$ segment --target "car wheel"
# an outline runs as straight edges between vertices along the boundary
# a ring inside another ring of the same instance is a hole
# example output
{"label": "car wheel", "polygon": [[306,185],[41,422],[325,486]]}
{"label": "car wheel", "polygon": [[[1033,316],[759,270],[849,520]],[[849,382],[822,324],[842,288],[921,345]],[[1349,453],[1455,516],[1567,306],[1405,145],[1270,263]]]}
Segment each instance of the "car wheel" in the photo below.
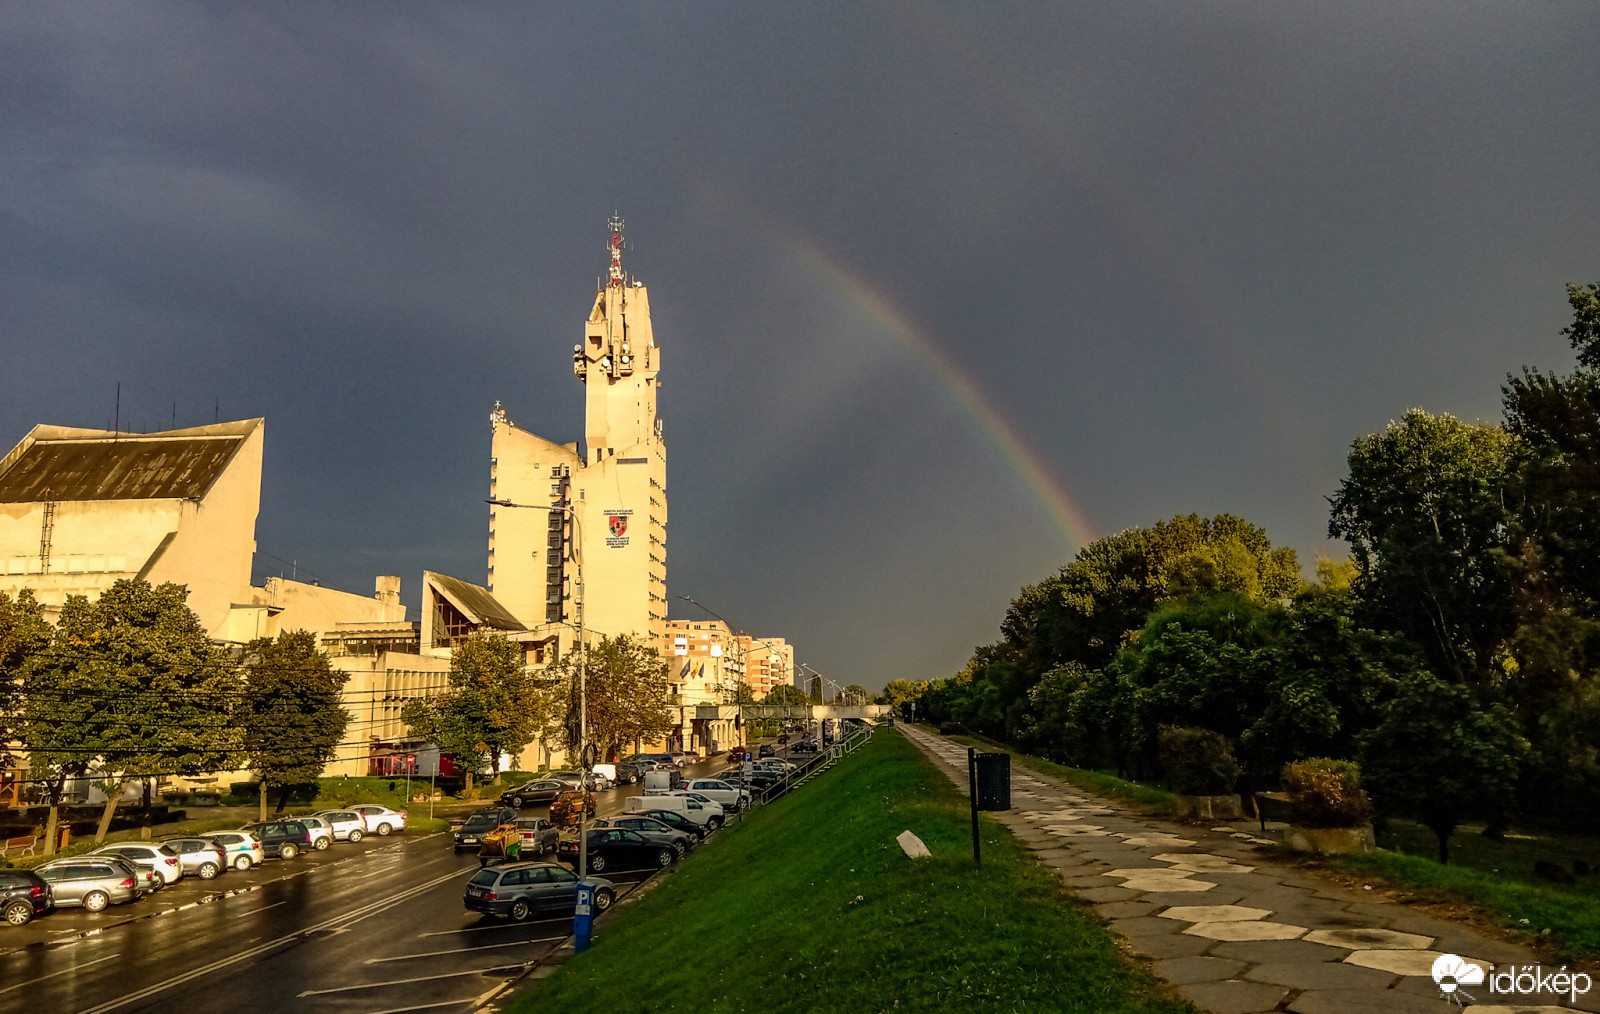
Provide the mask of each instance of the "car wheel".
{"label": "car wheel", "polygon": [[684,841],[681,840],[674,842],[674,848],[678,855],[681,857],[686,854],[688,847]]}
{"label": "car wheel", "polygon": [[354,829],[349,833],[348,840],[351,844],[360,842],[364,833],[359,829]]}
{"label": "car wheel", "polygon": [[513,796],[510,801],[510,805],[516,809],[520,809],[524,804],[523,799],[519,796]]}
{"label": "car wheel", "polygon": [[4,917],[6,922],[14,926],[23,926],[33,918],[34,913],[32,904],[28,902],[18,901],[7,906],[4,911]]}
{"label": "car wheel", "polygon": [[215,878],[220,871],[217,864],[210,862],[206,862],[201,865],[197,871],[197,875],[203,880],[210,880]]}
{"label": "car wheel", "polygon": [[676,855],[675,849],[665,848],[658,851],[658,865],[663,868],[669,866],[673,861]]}
{"label": "car wheel", "polygon": [[604,912],[610,907],[614,899],[614,892],[608,888],[600,888],[595,892],[594,901],[594,908],[599,912]]}
{"label": "car wheel", "polygon": [[247,871],[252,867],[253,862],[250,856],[241,854],[234,860],[233,865],[236,870],[241,871]]}
{"label": "car wheel", "polygon": [[331,843],[331,839],[327,837],[317,839],[314,846],[317,851],[327,850]]}
{"label": "car wheel", "polygon": [[281,848],[279,858],[286,860],[294,859],[298,853],[298,849],[292,843],[286,843]]}
{"label": "car wheel", "polygon": [[393,831],[392,824],[386,823],[380,823],[376,829],[376,833],[380,836],[387,836]]}
{"label": "car wheel", "polygon": [[92,912],[101,912],[109,905],[109,898],[107,894],[101,891],[92,891],[85,895],[82,902],[82,907]]}
{"label": "car wheel", "polygon": [[707,821],[707,826],[708,830],[713,831],[717,830],[722,824],[721,818],[717,816],[712,816]]}
{"label": "car wheel", "polygon": [[519,899],[511,905],[508,913],[511,920],[518,922],[526,921],[531,914],[531,907],[528,901],[524,899]]}
{"label": "car wheel", "polygon": [[606,867],[606,861],[604,855],[595,855],[588,858],[589,871],[598,872],[603,871]]}

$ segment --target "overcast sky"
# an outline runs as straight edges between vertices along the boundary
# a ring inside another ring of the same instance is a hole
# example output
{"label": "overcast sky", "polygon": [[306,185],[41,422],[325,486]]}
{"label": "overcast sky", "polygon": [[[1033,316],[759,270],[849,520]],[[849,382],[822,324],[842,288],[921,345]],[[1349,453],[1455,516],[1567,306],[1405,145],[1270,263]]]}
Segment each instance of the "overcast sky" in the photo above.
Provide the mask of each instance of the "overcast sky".
{"label": "overcast sky", "polygon": [[1186,512],[1242,514],[1310,562],[1326,543],[1327,505],[1351,442],[1413,407],[1497,420],[1501,382],[1525,363],[1567,369],[1565,283],[1600,280],[1600,36],[1593,3],[640,4],[99,4],[77,1],[0,7],[0,443],[10,445],[36,423],[109,427],[119,381],[123,426],[150,430],[256,416],[267,418],[257,575],[280,570],[368,594],[375,574],[397,573],[414,608],[423,568],[485,581],[490,407],[500,398],[521,427],[562,442],[581,438],[581,387],[569,371],[616,208],[628,222],[627,269],[651,287],[669,450],[669,592],[715,608],[741,628],[791,639],[801,658],[842,683],[947,675],[993,638],[1008,600],[1096,537]]}

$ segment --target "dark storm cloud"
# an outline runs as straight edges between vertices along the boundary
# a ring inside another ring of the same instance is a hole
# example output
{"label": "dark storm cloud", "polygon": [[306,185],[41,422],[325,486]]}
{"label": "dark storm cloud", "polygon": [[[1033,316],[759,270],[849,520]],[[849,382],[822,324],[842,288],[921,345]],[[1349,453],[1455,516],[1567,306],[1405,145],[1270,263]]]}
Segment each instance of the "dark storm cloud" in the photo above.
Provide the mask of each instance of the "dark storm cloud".
{"label": "dark storm cloud", "polygon": [[[663,399],[671,451],[671,594],[691,594],[748,628],[791,637],[806,660],[846,683],[948,672],[992,637],[1007,598],[1066,558],[1061,529],[941,371],[857,297],[874,289],[984,393],[1101,533],[1192,510],[1241,512],[1307,556],[1324,546],[1325,508],[1350,440],[1417,404],[1474,418],[1496,416],[1500,377],[1525,362],[1561,365],[1562,284],[1600,278],[1600,140],[1588,126],[1600,88],[1585,6],[1172,4],[952,6],[102,5],[14,4],[0,14],[0,423],[11,441],[37,421],[106,426],[120,380],[125,424],[144,429],[263,414],[268,420],[260,547],[335,585],[365,591],[374,573],[401,573],[413,599],[422,567],[483,580],[489,404],[501,397],[519,424],[560,441],[579,437],[581,401],[566,359],[602,264],[603,220],[615,206],[630,220],[629,267],[650,284],[666,369]],[[817,266],[819,255],[854,280],[855,293]]]}

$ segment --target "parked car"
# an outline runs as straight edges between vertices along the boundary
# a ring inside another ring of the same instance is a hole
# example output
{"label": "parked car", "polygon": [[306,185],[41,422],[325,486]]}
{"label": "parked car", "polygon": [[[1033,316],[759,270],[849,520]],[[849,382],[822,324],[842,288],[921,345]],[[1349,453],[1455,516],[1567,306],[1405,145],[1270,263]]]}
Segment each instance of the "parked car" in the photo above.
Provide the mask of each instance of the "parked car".
{"label": "parked car", "polygon": [[593,794],[575,790],[568,790],[559,795],[550,805],[549,816],[551,823],[558,827],[572,825],[578,822],[578,814],[580,805],[587,817],[594,817],[596,805]]}
{"label": "parked car", "polygon": [[679,766],[678,760],[670,753],[644,753],[626,759],[630,761],[649,761],[660,767],[666,767],[676,770]]}
{"label": "parked car", "polygon": [[771,758],[756,761],[756,770],[765,770],[773,772],[781,776],[796,769],[797,765],[778,758]]}
{"label": "parked car", "polygon": [[673,847],[680,857],[687,852],[695,841],[688,832],[674,828],[655,818],[634,814],[619,817],[599,818],[593,823],[596,828],[616,827],[637,832],[652,841]]}
{"label": "parked car", "polygon": [[640,761],[629,761],[616,765],[617,780],[619,784],[634,784],[640,781],[644,775],[653,765],[648,762]]}
{"label": "parked car", "polygon": [[629,814],[629,816],[647,817],[660,821],[675,830],[680,831],[691,837],[692,844],[697,844],[705,839],[709,833],[708,829],[678,812],[665,809],[653,808]]}
{"label": "parked car", "polygon": [[790,748],[790,753],[815,753],[820,749],[814,740],[800,740]]}
{"label": "parked car", "polygon": [[226,857],[227,864],[236,870],[244,871],[262,862],[265,857],[265,851],[259,839],[254,835],[246,831],[223,831],[209,833],[204,836],[222,846]]}
{"label": "parked car", "polygon": [[176,853],[184,874],[197,876],[203,880],[213,879],[227,868],[228,861],[224,847],[212,839],[204,837],[174,837],[162,839],[160,843]]}
{"label": "parked car", "polygon": [[481,809],[470,814],[460,827],[456,828],[452,834],[455,851],[471,848],[478,848],[487,834],[503,823],[508,823],[515,819],[516,809],[508,806]]}
{"label": "parked car", "polygon": [[362,814],[353,810],[328,810],[319,812],[314,815],[328,822],[335,840],[353,843],[359,842],[365,835],[367,831],[366,821]]}
{"label": "parked car", "polygon": [[759,758],[767,758],[776,757],[776,750],[773,744],[760,744],[757,754]]}
{"label": "parked car", "polygon": [[369,833],[385,836],[395,832],[404,832],[409,811],[397,810],[378,804],[363,804],[349,808],[363,816]]}
{"label": "parked car", "polygon": [[699,778],[690,781],[683,787],[688,791],[706,796],[722,805],[726,811],[738,811],[749,802],[750,795],[748,790],[730,783],[727,779],[707,778]]}
{"label": "parked car", "polygon": [[527,783],[517,788],[507,791],[500,796],[500,801],[503,805],[519,808],[525,806],[547,804],[576,784],[548,778],[542,778]]}
{"label": "parked car", "polygon": [[585,784],[592,791],[598,791],[609,786],[602,777],[592,771],[586,780],[582,773],[576,770],[563,770],[548,772],[544,777],[549,780],[564,782],[569,788],[577,788]]}
{"label": "parked car", "polygon": [[0,869],[0,914],[8,924],[15,926],[24,925],[36,916],[46,914],[53,906],[52,889],[48,881],[32,870],[14,869]]}
{"label": "parked car", "polygon": [[725,820],[725,816],[728,811],[721,803],[701,793],[685,790],[681,790],[671,795],[683,796],[700,803],[716,820],[716,826],[720,826]]}
{"label": "parked car", "polygon": [[294,820],[283,820],[249,824],[242,829],[251,833],[258,839],[265,857],[292,859],[311,848],[311,836],[304,825]]}
{"label": "parked car", "polygon": [[[507,916],[515,921],[524,921],[540,909],[571,913],[575,907],[579,878],[568,869],[551,863],[516,863],[483,868],[473,875],[466,887],[463,900],[467,909],[495,916]],[[593,906],[597,913],[609,908],[615,897],[615,885],[609,880],[591,876],[582,881],[595,887]]]}
{"label": "parked car", "polygon": [[514,821],[522,835],[522,854],[541,856],[557,847],[560,839],[559,829],[546,818],[521,817]]}
{"label": "parked car", "polygon": [[664,794],[672,792],[682,788],[684,783],[682,776],[677,770],[663,768],[647,772],[644,777],[644,795]]}
{"label": "parked car", "polygon": [[171,884],[183,878],[184,872],[176,852],[164,844],[140,842],[117,842],[97,847],[90,851],[88,855],[107,855],[121,857],[137,865],[151,868],[160,876],[164,884]]}
{"label": "parked car", "polygon": [[34,868],[34,872],[49,884],[55,908],[82,907],[92,912],[98,912],[113,904],[121,904],[137,900],[141,896],[136,871],[117,857],[84,855],[53,860]]}
{"label": "parked car", "polygon": [[330,847],[334,840],[334,835],[331,823],[317,816],[301,816],[294,819],[305,826],[311,838],[311,847],[317,851],[323,851]]}
{"label": "parked car", "polygon": [[[633,830],[611,827],[592,830],[587,833],[587,856],[588,870],[596,873],[615,868],[666,867],[677,858],[678,852],[671,846],[652,840]],[[576,839],[562,841],[558,847],[558,858],[575,866],[580,858],[579,843]]]}

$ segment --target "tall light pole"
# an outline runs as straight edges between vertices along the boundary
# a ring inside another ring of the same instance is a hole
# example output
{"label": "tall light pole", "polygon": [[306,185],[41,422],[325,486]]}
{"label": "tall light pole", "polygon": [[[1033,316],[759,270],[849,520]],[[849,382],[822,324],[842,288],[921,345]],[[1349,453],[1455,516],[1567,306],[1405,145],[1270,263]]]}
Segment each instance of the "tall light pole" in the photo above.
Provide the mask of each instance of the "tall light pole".
{"label": "tall light pole", "polygon": [[545,506],[515,503],[507,500],[490,498],[485,501],[493,506],[553,511],[561,513],[570,518],[574,526],[573,555],[575,566],[574,601],[576,620],[578,660],[577,671],[577,691],[579,711],[578,748],[582,797],[578,809],[578,828],[579,848],[578,871],[580,880],[587,875],[586,807],[589,797],[592,763],[587,746],[586,713],[586,646],[584,624],[582,557],[582,527],[577,511],[570,502]]}

